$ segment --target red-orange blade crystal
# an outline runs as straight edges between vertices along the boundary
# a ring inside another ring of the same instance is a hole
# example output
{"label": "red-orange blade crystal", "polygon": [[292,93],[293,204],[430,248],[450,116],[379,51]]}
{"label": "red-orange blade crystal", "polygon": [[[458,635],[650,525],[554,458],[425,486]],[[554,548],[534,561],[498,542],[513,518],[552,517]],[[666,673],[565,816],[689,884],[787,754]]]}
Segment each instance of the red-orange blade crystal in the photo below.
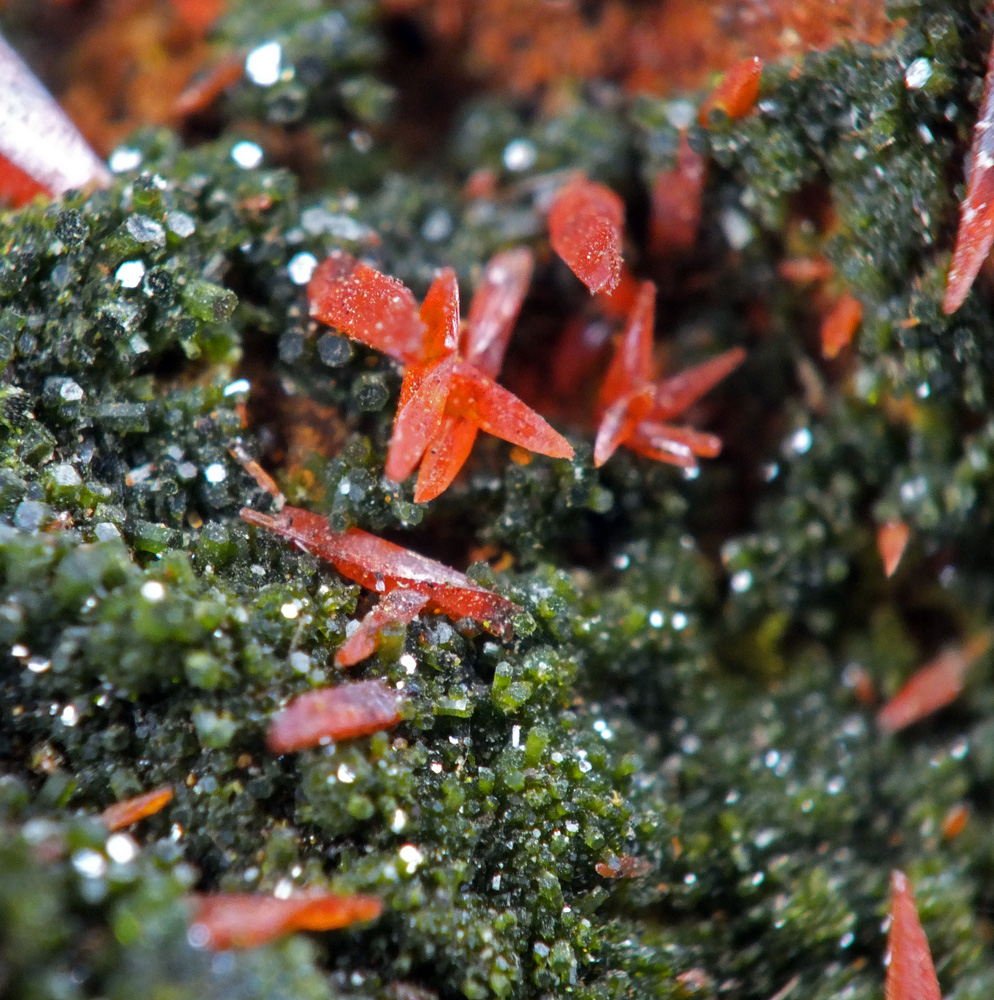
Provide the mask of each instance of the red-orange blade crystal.
{"label": "red-orange blade crystal", "polygon": [[382,592],[384,587],[411,586],[422,582],[455,586],[473,586],[465,575],[436,561],[357,528],[351,528],[344,532],[333,532],[325,518],[306,510],[287,505],[275,517],[244,507],[239,514],[247,522],[280,535],[299,547],[333,563],[340,573],[367,588]]}
{"label": "red-orange blade crystal", "polygon": [[337,568],[340,555],[340,543],[343,533],[333,531],[326,518],[304,509],[286,505],[275,516],[266,514],[247,507],[240,509],[240,517],[248,523],[271,531],[292,542],[300,548],[333,563]]}
{"label": "red-orange blade crystal", "polygon": [[653,391],[651,384],[640,391],[633,392],[619,399],[606,409],[599,424],[594,449],[594,463],[596,467],[601,467],[626,440],[651,407]]}
{"label": "red-orange blade crystal", "polygon": [[460,324],[459,290],[455,272],[450,268],[443,268],[437,272],[420,309],[420,318],[426,328],[423,343],[423,363],[408,366],[402,385],[385,467],[385,475],[398,483],[407,478],[420,460],[429,442],[439,431],[450,389],[452,369],[459,340]]}
{"label": "red-orange blade crystal", "polygon": [[435,438],[429,443],[421,463],[414,493],[415,502],[422,503],[433,499],[445,491],[455,478],[470,454],[478,432],[476,424],[459,418],[446,416]]}
{"label": "red-orange blade crystal", "polygon": [[229,452],[241,465],[244,470],[251,476],[258,486],[275,499],[279,498],[282,504],[282,495],[277,483],[245,449],[240,439],[236,439],[229,446]]}
{"label": "red-orange blade crystal", "polygon": [[513,617],[521,609],[504,597],[494,592],[481,588],[465,588],[441,586],[432,586],[425,589],[431,596],[431,606],[443,612],[453,619],[468,618],[478,623],[491,634],[507,640],[513,637]]}
{"label": "red-orange blade crystal", "polygon": [[722,442],[719,437],[690,428],[652,421],[643,421],[638,424],[625,442],[626,446],[637,453],[654,460],[687,468],[693,468],[697,465],[696,457],[713,458],[721,454]]}
{"label": "red-orange blade crystal", "polygon": [[158,812],[174,798],[173,789],[167,785],[131,798],[114,803],[103,811],[100,816],[102,822],[111,831],[122,829]]}
{"label": "red-orange blade crystal", "polygon": [[442,423],[447,399],[450,392],[455,357],[449,356],[421,365],[410,365],[405,372],[384,470],[386,477],[398,483],[407,478],[418,464],[428,444],[438,433]]}
{"label": "red-orange blade crystal", "polygon": [[651,381],[653,376],[652,361],[654,310],[656,287],[652,281],[646,281],[641,284],[622,337],[618,343],[600,390],[598,402],[599,408],[606,409],[634,390]]}
{"label": "red-orange blade crystal", "polygon": [[447,411],[450,415],[462,417],[473,422],[486,432],[535,452],[557,458],[574,458],[573,447],[538,414],[510,392],[488,378],[471,365],[463,362],[456,365]]}
{"label": "red-orange blade crystal", "polygon": [[613,289],[620,279],[622,256],[622,230],[624,218],[624,205],[619,196],[605,186],[583,178],[568,183],[556,196],[549,213],[548,220],[551,244],[555,251],[592,293]]}
{"label": "red-orange blade crystal", "polygon": [[443,356],[456,350],[458,346],[460,327],[460,302],[458,285],[456,275],[452,268],[445,267],[439,270],[436,274],[423,301],[419,314],[426,327],[423,344],[423,355],[426,360]]}
{"label": "red-orange blade crystal", "polygon": [[316,746],[325,742],[367,735],[392,727],[400,721],[401,696],[381,680],[369,680],[310,692],[295,699],[271,721],[267,739],[269,748],[277,755]]}
{"label": "red-orange blade crystal", "polygon": [[333,560],[340,572],[369,589],[380,592],[398,587],[417,589],[432,585],[473,588],[471,581],[463,574],[441,563],[358,528],[351,528],[337,537],[335,545],[336,554]]}
{"label": "red-orange blade crystal", "polygon": [[257,947],[298,930],[332,930],[375,919],[382,910],[382,903],[375,897],[360,895],[338,895],[326,893],[321,895],[293,896],[285,899],[253,894],[206,894],[193,897],[194,914],[190,937],[210,950]]}
{"label": "red-orange blade crystal", "polygon": [[335,251],[315,269],[307,289],[311,316],[342,331],[349,336],[406,364],[422,360],[425,326],[419,317],[417,304],[412,293],[403,283],[386,275],[340,251]]}
{"label": "red-orange blade crystal", "polygon": [[348,636],[335,654],[334,663],[339,667],[353,666],[372,655],[380,646],[380,630],[390,624],[406,625],[413,620],[428,603],[429,597],[415,590],[395,589],[382,597],[375,607],[370,610],[360,622],[357,629]]}
{"label": "red-orange blade crystal", "polygon": [[745,351],[741,348],[734,348],[706,361],[690,368],[657,384],[651,419],[664,421],[679,414],[706,393],[741,364],[745,357]]}
{"label": "red-orange blade crystal", "polygon": [[515,610],[513,605],[504,598],[474,584],[463,574],[443,564],[357,528],[352,528],[340,533],[331,531],[325,519],[302,509],[286,506],[276,518],[244,507],[240,514],[247,522],[273,531],[307,551],[332,562],[341,574],[368,589],[383,593],[398,589],[416,590],[431,597],[433,603],[449,612],[448,595],[456,595],[451,604],[453,617],[470,616],[482,621],[491,616],[495,608]]}
{"label": "red-orange blade crystal", "polygon": [[455,587],[473,587],[465,575],[435,560],[358,528],[350,528],[346,531],[332,531],[326,519],[303,508],[286,506],[275,517],[244,506],[239,513],[243,520],[277,534],[305,550],[333,564],[341,574],[370,590],[382,592],[383,586],[409,586],[421,583],[444,584]]}
{"label": "red-orange blade crystal", "polygon": [[494,254],[486,266],[472,299],[467,320],[463,352],[464,358],[491,378],[495,378],[499,373],[512,329],[530,283],[534,264],[534,254],[525,246]]}
{"label": "red-orange blade crystal", "polygon": [[332,562],[341,574],[367,588],[384,594],[397,589],[414,590],[429,597],[432,605],[455,618],[470,617],[481,623],[487,630],[501,636],[511,636],[511,618],[518,609],[507,599],[474,584],[463,574],[443,564],[357,528],[352,528],[340,533],[331,531],[325,519],[303,509],[286,506],[275,518],[243,507],[241,515],[247,522],[273,531],[307,551]]}
{"label": "red-orange blade crystal", "polygon": [[941,1000],[941,994],[927,940],[919,919],[908,877],[896,869],[891,876],[890,926],[888,932],[887,951],[888,955],[885,988],[885,1000]]}
{"label": "red-orange blade crystal", "polygon": [[955,312],[963,303],[994,242],[994,44],[988,62],[983,96],[971,146],[966,163],[967,185],[966,197],[961,206],[960,220],[942,308],[947,315]]}

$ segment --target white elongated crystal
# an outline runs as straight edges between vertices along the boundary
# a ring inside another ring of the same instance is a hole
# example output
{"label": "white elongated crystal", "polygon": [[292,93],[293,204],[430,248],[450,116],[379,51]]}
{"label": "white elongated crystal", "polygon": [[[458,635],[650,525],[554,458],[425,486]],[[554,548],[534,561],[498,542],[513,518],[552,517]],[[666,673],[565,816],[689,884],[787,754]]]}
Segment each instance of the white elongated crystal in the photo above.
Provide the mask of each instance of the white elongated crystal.
{"label": "white elongated crystal", "polygon": [[58,195],[70,189],[109,185],[111,174],[56,102],[10,45],[0,35],[0,153],[41,185]]}

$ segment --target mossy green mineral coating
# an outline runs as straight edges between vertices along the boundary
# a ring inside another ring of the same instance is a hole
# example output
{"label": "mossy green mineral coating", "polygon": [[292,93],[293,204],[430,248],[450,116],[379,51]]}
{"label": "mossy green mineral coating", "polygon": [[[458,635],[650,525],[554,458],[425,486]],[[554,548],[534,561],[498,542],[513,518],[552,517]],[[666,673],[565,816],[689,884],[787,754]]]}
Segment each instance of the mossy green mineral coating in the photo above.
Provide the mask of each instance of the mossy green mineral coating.
{"label": "mossy green mineral coating", "polygon": [[[674,103],[590,88],[556,119],[525,113],[496,96],[463,100],[433,162],[412,168],[394,146],[384,66],[391,29],[371,5],[233,3],[217,37],[223,46],[280,42],[285,73],[270,89],[247,80],[222,100],[223,134],[191,148],[166,131],[128,140],[125,171],[109,190],[0,214],[0,993],[14,997],[878,997],[882,994],[883,931],[890,869],[911,876],[945,996],[988,998],[994,990],[994,692],[986,659],[955,706],[898,736],[882,735],[849,683],[864,670],[885,697],[946,642],[964,641],[994,617],[994,580],[988,551],[994,518],[993,327],[982,290],[953,319],[939,309],[990,26],[985,3],[901,3],[892,6],[906,24],[877,51],[856,46],[807,57],[799,71],[770,67],[755,114],[690,135],[711,161],[701,245],[710,279],[707,295],[683,293],[680,275],[706,266],[694,256],[672,273],[660,320],[675,367],[745,340],[751,354],[744,368],[711,395],[727,455],[694,478],[618,453],[603,470],[591,467],[590,428],[560,423],[578,446],[576,462],[511,463],[505,445],[481,441],[465,475],[447,494],[425,507],[381,475],[399,374],[387,360],[349,344],[307,319],[307,269],[333,247],[365,255],[421,292],[442,263],[457,267],[467,290],[494,249],[525,241],[541,252],[533,298],[526,304],[509,367],[548,362],[548,316],[579,309],[586,293],[552,260],[544,238],[543,193],[550,172],[579,166],[628,198],[635,273],[652,273],[641,243],[649,184],[674,163]],[[482,546],[511,553],[515,569],[496,574],[486,563],[468,573],[519,603],[514,640],[504,643],[444,617],[422,616],[353,673],[385,679],[407,695],[401,726],[390,732],[275,759],[264,742],[269,716],[291,695],[342,682],[331,659],[367,595],[307,554],[237,517],[244,504],[267,510],[268,500],[229,454],[234,438],[258,455],[278,454],[293,400],[332,412],[344,443],[330,459],[315,455],[283,481],[291,500],[327,514],[336,530],[356,524],[463,567]],[[192,889],[284,893],[295,886],[380,895],[385,913],[374,924],[251,951],[205,954],[188,942],[185,896]],[[801,239],[807,252],[826,252],[863,305],[864,325],[846,375],[820,366],[809,296],[776,277],[776,262]],[[312,131],[324,145],[316,173],[302,181],[274,165],[259,124]],[[168,783],[175,800],[132,832],[108,836],[93,817],[110,802]],[[911,525],[912,542],[893,581],[885,581],[875,548],[875,527],[890,517]],[[495,171],[502,198],[466,200],[462,184],[473,169]],[[798,228],[807,203],[831,204],[839,223],[827,237],[816,218]],[[950,810],[967,807],[970,817],[958,837],[943,834]],[[615,880],[599,873],[628,860],[636,874]],[[928,79],[910,86],[907,67],[925,59]]]}

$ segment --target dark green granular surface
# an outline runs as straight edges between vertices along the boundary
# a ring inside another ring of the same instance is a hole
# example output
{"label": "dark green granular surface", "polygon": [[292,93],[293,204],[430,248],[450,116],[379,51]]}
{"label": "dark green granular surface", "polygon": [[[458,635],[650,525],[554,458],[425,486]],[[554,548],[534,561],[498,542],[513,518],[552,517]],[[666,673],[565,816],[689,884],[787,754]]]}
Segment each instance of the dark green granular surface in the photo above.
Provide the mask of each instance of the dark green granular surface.
{"label": "dark green granular surface", "polygon": [[[368,3],[232,3],[216,34],[220,50],[280,41],[287,74],[271,89],[244,80],[218,102],[214,135],[136,134],[124,145],[132,164],[107,191],[0,213],[0,994],[14,998],[434,998],[880,998],[889,872],[899,866],[911,877],[945,997],[982,1000],[994,995],[994,689],[983,657],[956,704],[894,736],[881,733],[853,683],[861,670],[884,699],[940,649],[980,634],[994,619],[994,421],[991,417],[994,321],[983,287],[950,319],[939,310],[992,23],[981,0],[891,4],[904,23],[881,49],[847,45],[765,72],[757,111],[689,137],[710,162],[699,248],[682,261],[655,264],[644,243],[650,183],[675,157],[680,103],[579,86],[553,117],[493,94],[451,95],[451,125],[434,136],[431,159],[411,159],[395,94],[397,28]],[[592,428],[573,412],[551,418],[577,445],[577,460],[512,462],[507,445],[481,440],[461,480],[426,507],[381,475],[400,378],[392,363],[308,321],[302,273],[334,247],[363,255],[422,294],[436,266],[455,265],[467,296],[492,251],[524,242],[538,251],[539,269],[508,357],[508,383],[548,385],[553,339],[590,299],[549,251],[541,205],[549,174],[578,166],[626,196],[632,271],[660,281],[658,337],[675,368],[741,343],[750,357],[695,414],[727,447],[694,478],[621,452],[599,471],[591,465]],[[236,437],[275,472],[291,501],[465,568],[476,578],[522,606],[509,643],[430,614],[390,636],[353,677],[383,677],[406,693],[405,719],[394,731],[275,759],[264,743],[269,716],[293,694],[347,681],[331,663],[348,623],[369,601],[329,566],[240,521],[238,508],[271,503],[228,452]],[[189,891],[278,892],[312,886],[378,894],[385,912],[368,926],[214,955],[187,942]],[[784,256],[822,252],[864,308],[857,344],[840,362],[821,361],[812,291],[777,276]],[[128,833],[109,836],[94,817],[111,802],[169,783],[175,801]],[[265,141],[275,130],[311,130],[322,154],[306,179],[278,166]],[[280,464],[305,408],[325,415],[335,446]],[[911,526],[911,542],[894,579],[883,578],[875,527],[893,517]],[[495,200],[466,198],[465,179],[483,166],[496,174]],[[517,140],[533,164],[511,172],[503,152]],[[932,70],[923,87],[909,88],[905,72],[919,58]],[[969,817],[959,836],[945,836],[943,821],[964,807]]]}

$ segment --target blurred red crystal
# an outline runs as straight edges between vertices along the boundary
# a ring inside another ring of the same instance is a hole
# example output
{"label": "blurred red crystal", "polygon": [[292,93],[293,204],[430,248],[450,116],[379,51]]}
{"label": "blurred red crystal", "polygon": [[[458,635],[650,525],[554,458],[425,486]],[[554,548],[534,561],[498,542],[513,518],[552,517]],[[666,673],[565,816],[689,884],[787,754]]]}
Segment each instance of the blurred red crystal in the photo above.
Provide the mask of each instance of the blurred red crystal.
{"label": "blurred red crystal", "polygon": [[821,256],[814,256],[810,257],[799,257],[784,259],[778,266],[778,274],[786,280],[800,284],[806,284],[823,281],[830,277],[833,272],[833,267],[827,259]]}
{"label": "blurred red crystal", "polygon": [[739,61],[728,69],[719,83],[701,105],[698,118],[700,125],[707,127],[710,123],[712,114],[718,110],[731,119],[743,117],[751,111],[757,101],[763,66],[762,60],[754,56]]}
{"label": "blurred red crystal", "polygon": [[190,898],[194,908],[190,937],[210,950],[257,947],[299,930],[324,931],[342,928],[377,918],[382,910],[382,903],[373,896],[320,893],[281,898],[254,894],[200,894]]}
{"label": "blurred red crystal", "polygon": [[950,840],[960,835],[966,827],[970,817],[970,812],[967,806],[961,803],[951,807],[944,816],[941,828],[943,839]]}
{"label": "blurred red crystal", "polygon": [[946,650],[917,670],[892,699],[881,708],[877,716],[878,727],[886,732],[898,731],[951,704],[961,694],[971,666],[990,648],[991,634],[984,632],[974,637],[963,645]]}
{"label": "blurred red crystal", "polygon": [[672,170],[660,171],[657,175],[651,196],[651,210],[649,232],[651,249],[658,255],[684,253],[692,249],[696,241],[700,221],[705,175],[705,159],[690,148],[685,130],[680,136],[676,165]]}
{"label": "blurred red crystal", "polygon": [[836,357],[841,350],[849,345],[862,319],[862,303],[849,293],[844,293],[831,308],[824,318],[821,326],[820,335],[823,357],[830,359]]}
{"label": "blurred red crystal", "polygon": [[174,110],[177,115],[183,117],[203,112],[213,104],[223,92],[244,78],[244,53],[235,52],[217,62],[191,80],[179,95],[174,103]]}
{"label": "blurred red crystal", "polygon": [[604,878],[612,879],[641,877],[651,871],[652,865],[648,859],[623,855],[610,857],[607,862],[599,862],[595,864],[595,871]]}
{"label": "blurred red crystal", "polygon": [[946,314],[954,313],[962,304],[994,243],[994,43],[992,45],[978,118],[975,125],[972,145],[966,161],[967,191],[961,206],[960,219],[942,307]]}
{"label": "blurred red crystal", "polygon": [[548,221],[551,245],[555,251],[591,292],[610,291],[617,285],[621,274],[622,256],[622,230],[624,219],[624,206],[620,197],[605,186],[581,177],[567,183],[557,194],[549,210]]}
{"label": "blurred red crystal", "polygon": [[205,34],[214,23],[224,12],[227,5],[227,0],[171,0],[172,5],[178,16],[186,25],[199,34]]}
{"label": "blurred red crystal", "polygon": [[890,923],[887,942],[887,968],[885,986],[885,1000],[941,1000],[941,994],[925,933],[921,925],[909,880],[903,872],[895,870],[891,877]]}
{"label": "blurred red crystal", "polygon": [[883,563],[885,575],[890,578],[897,569],[907,544],[910,534],[910,529],[905,522],[898,520],[889,520],[879,527],[877,534],[877,547]]}
{"label": "blurred red crystal", "polygon": [[174,797],[173,789],[167,785],[131,798],[114,803],[103,811],[100,815],[101,820],[110,831],[115,831],[129,826],[144,818],[155,814],[167,805]]}

